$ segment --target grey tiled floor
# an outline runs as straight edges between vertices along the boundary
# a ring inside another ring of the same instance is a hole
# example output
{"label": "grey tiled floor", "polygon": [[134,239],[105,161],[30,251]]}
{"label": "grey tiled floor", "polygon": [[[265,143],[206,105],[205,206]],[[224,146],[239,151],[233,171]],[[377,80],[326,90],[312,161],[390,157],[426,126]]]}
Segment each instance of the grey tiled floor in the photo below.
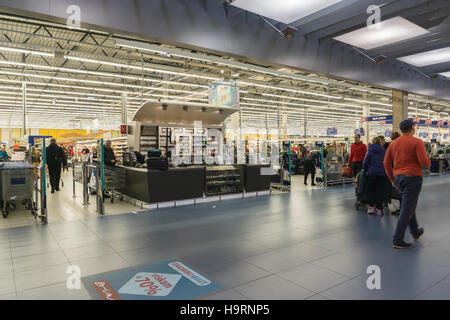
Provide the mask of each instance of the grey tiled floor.
{"label": "grey tiled floor", "polygon": [[[450,176],[426,177],[417,212],[419,221],[426,233],[412,250],[394,250],[391,241],[397,218],[387,214],[381,218],[354,211],[354,194],[352,186],[321,190],[308,190],[296,189],[290,194],[281,194],[267,197],[230,200],[218,203],[125,214],[115,214],[102,217],[87,213],[91,210],[71,202],[70,192],[64,191],[49,200],[58,218],[45,225],[28,224],[23,226],[3,222],[0,228],[0,299],[90,299],[84,287],[79,290],[66,289],[67,267],[72,264],[80,266],[82,277],[173,258],[178,258],[223,286],[222,290],[197,299],[418,299],[450,299],[450,198],[448,194]],[[378,265],[381,270],[381,290],[368,290],[366,269],[370,265]],[[121,203],[121,209],[130,212],[135,210]],[[71,204],[63,206],[65,200]]]}

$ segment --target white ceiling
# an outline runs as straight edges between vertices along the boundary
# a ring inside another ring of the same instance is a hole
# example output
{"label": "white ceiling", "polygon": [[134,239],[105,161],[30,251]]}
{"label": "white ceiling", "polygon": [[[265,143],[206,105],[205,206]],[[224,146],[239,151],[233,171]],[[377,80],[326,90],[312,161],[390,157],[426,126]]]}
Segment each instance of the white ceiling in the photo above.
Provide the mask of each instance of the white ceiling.
{"label": "white ceiling", "polygon": [[234,6],[246,10],[283,23],[288,24],[312,14],[342,1],[343,0],[236,0],[231,4]]}
{"label": "white ceiling", "polygon": [[367,26],[357,30],[336,37],[333,39],[367,50],[369,50],[388,45],[401,41],[419,36],[429,33],[429,31],[401,17],[395,17],[381,22],[378,24]]}

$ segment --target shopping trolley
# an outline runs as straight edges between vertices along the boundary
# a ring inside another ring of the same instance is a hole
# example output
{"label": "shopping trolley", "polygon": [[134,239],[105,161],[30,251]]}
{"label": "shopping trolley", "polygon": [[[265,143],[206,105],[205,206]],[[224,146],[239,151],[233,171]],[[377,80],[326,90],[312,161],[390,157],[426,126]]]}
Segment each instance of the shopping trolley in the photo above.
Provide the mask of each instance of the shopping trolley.
{"label": "shopping trolley", "polygon": [[26,209],[32,211],[33,215],[36,215],[37,210],[36,205],[33,200],[33,190],[35,183],[36,175],[34,166],[25,162],[7,162],[1,164],[0,168],[1,178],[1,208],[3,217],[6,218],[10,212],[16,210],[16,200],[21,200]]}
{"label": "shopping trolley", "polygon": [[126,182],[126,173],[124,168],[120,167],[105,165],[104,168],[104,189],[106,194],[111,197],[111,203],[115,202],[114,201],[114,196],[118,195],[120,200],[123,201],[123,194],[120,192],[125,188]]}

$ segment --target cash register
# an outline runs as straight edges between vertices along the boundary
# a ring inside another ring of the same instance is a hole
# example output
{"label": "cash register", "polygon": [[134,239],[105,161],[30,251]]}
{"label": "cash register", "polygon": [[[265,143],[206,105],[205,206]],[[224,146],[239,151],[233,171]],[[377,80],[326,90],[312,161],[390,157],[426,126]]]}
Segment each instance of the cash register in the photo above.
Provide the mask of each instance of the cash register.
{"label": "cash register", "polygon": [[162,157],[160,149],[149,149],[147,153],[147,167],[148,169],[159,170],[168,170],[168,160],[166,157]]}

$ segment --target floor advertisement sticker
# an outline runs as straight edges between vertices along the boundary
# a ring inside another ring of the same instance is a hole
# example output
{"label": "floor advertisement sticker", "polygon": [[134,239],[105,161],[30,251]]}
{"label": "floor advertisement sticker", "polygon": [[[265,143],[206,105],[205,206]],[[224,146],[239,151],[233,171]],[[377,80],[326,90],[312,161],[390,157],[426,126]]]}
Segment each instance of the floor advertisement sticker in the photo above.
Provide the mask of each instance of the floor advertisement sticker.
{"label": "floor advertisement sticker", "polygon": [[171,300],[187,300],[196,298],[215,291],[219,290],[221,287],[195,270],[178,260],[169,260],[152,264],[146,265],[85,277],[82,280],[90,295],[96,299],[111,300],[156,300],[160,299]]}

